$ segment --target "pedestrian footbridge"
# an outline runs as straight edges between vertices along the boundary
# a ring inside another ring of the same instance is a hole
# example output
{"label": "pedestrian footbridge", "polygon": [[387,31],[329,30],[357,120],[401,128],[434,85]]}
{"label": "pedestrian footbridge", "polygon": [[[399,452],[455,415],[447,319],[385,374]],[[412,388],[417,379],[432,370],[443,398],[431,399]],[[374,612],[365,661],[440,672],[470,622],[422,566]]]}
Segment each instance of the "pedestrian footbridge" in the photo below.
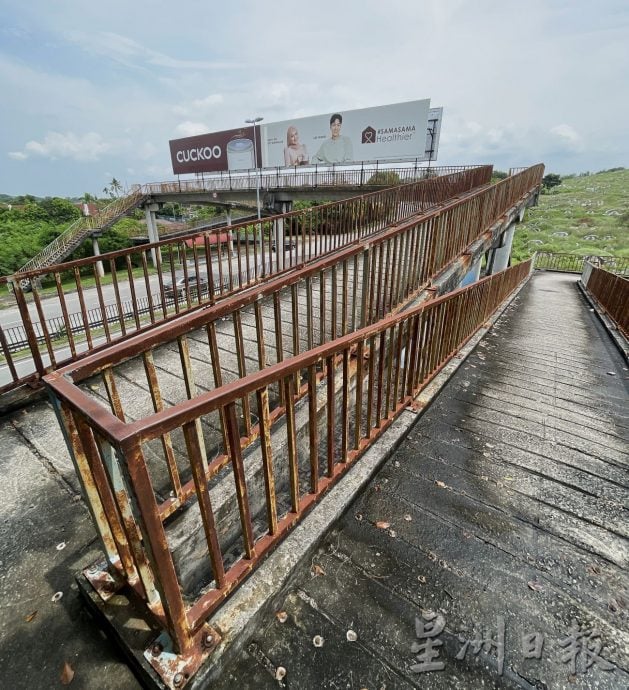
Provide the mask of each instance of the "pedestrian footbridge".
{"label": "pedestrian footbridge", "polygon": [[[79,587],[94,614],[122,646],[133,670],[147,684],[171,687],[267,687],[288,682],[296,687],[416,687],[429,677],[436,687],[557,685],[571,675],[588,672],[595,683],[627,682],[626,632],[627,364],[598,319],[596,309],[620,344],[628,329],[626,279],[588,263],[578,290],[576,276],[542,270],[553,261],[507,266],[513,230],[539,191],[543,168],[537,165],[492,186],[457,180],[415,183],[337,206],[315,219],[283,217],[240,255],[242,275],[216,257],[206,241],[208,276],[232,270],[229,286],[169,306],[163,299],[150,301],[149,322],[120,333],[41,370],[51,401],[6,416],[5,440],[28,468],[33,454],[58,475],[64,491],[84,498],[50,515],[48,530],[62,518],[78,542],[69,564],[82,565]],[[587,633],[597,659],[587,666],[564,664],[563,641]],[[266,264],[272,236],[296,237],[296,245]],[[423,667],[426,645],[439,642],[441,667]],[[547,640],[541,656],[522,647],[522,634]],[[15,553],[10,578],[19,577],[26,565]],[[85,507],[99,538],[90,548]],[[8,466],[9,484],[22,485],[16,466]],[[18,491],[14,506],[36,500]],[[145,252],[141,280],[151,279]],[[46,682],[46,670],[37,670],[33,682]],[[175,254],[162,246],[158,262]],[[104,680],[97,670],[86,686]]]}

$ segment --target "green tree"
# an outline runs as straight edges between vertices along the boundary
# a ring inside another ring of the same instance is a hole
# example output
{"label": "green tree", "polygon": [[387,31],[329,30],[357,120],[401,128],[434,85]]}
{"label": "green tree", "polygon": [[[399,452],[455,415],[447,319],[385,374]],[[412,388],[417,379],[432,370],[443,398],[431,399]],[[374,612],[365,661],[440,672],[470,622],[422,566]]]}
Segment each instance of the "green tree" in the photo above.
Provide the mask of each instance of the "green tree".
{"label": "green tree", "polygon": [[119,197],[123,189],[122,185],[114,176],[110,183],[104,187],[102,191],[106,194],[113,199]]}
{"label": "green tree", "polygon": [[492,171],[491,182],[493,184],[508,177],[508,173],[504,171],[496,170]]}
{"label": "green tree", "polygon": [[400,178],[398,174],[394,171],[385,171],[387,170],[377,172],[372,175],[367,182],[368,185],[381,185],[392,186],[400,183]]}
{"label": "green tree", "polygon": [[56,197],[51,198],[47,198],[40,202],[39,207],[46,213],[46,220],[55,224],[66,223],[73,221],[80,217],[80,212],[78,208],[68,200]]}
{"label": "green tree", "polygon": [[543,187],[545,190],[549,190],[552,188],[560,185],[562,181],[560,175],[552,173],[549,173],[543,177],[542,182]]}

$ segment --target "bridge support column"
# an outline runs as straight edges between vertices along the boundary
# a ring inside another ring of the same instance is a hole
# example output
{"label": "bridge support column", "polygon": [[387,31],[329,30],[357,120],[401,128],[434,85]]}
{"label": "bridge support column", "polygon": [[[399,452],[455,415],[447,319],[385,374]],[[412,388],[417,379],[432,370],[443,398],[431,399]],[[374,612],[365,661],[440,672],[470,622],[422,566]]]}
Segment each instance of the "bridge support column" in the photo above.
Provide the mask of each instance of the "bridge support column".
{"label": "bridge support column", "polygon": [[[92,242],[93,254],[95,257],[100,256],[100,250],[98,240],[99,235],[96,234],[92,235]],[[104,277],[104,269],[102,261],[98,260],[95,265],[97,273],[99,277]]]}
{"label": "bridge support column", "polygon": [[464,287],[478,281],[480,277],[481,265],[482,259],[481,255],[474,264],[472,264],[470,269],[461,282],[459,287]]}
{"label": "bridge support column", "polygon": [[[284,227],[284,218],[279,218],[274,221],[274,239],[276,250],[276,263],[278,270],[284,269],[285,265]],[[289,213],[292,209],[292,201],[281,201],[275,205],[276,211],[279,204],[279,213],[284,214]]]}
{"label": "bridge support column", "polygon": [[[234,254],[233,237],[231,230],[227,230],[228,242],[228,247],[230,258]],[[226,212],[226,224],[229,228],[232,224],[232,209],[227,207]]]}
{"label": "bridge support column", "polygon": [[277,218],[273,221],[274,225],[274,234],[275,254],[277,270],[280,270],[284,268],[284,223],[283,218]]}
{"label": "bridge support column", "polygon": [[494,257],[492,273],[500,272],[508,267],[516,224],[513,222],[503,234],[503,239],[502,246],[494,250]]}
{"label": "bridge support column", "polygon": [[[145,216],[147,227],[148,238],[150,243],[159,242],[159,237],[157,227],[155,212],[159,208],[158,204],[152,203],[144,206]],[[157,268],[157,258],[155,249],[151,249],[151,261],[154,268]]]}

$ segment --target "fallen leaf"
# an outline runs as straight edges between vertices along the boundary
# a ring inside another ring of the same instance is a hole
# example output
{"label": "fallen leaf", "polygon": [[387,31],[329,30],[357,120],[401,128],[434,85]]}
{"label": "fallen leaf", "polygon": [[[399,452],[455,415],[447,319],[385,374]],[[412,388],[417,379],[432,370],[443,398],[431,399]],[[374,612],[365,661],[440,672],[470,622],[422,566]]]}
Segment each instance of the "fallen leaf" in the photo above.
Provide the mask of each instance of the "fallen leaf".
{"label": "fallen leaf", "polygon": [[74,677],[75,673],[71,665],[66,661],[64,665],[61,673],[60,680],[63,685],[69,685],[72,681]]}
{"label": "fallen leaf", "polygon": [[376,527],[380,529],[387,529],[390,527],[390,523],[385,521],[377,521],[375,524]]}
{"label": "fallen leaf", "polygon": [[30,623],[36,616],[38,612],[36,610],[32,612],[25,617],[25,622]]}
{"label": "fallen leaf", "polygon": [[447,488],[447,486],[443,481],[437,480],[436,479],[435,483],[438,487],[443,488]]}
{"label": "fallen leaf", "polygon": [[317,576],[321,576],[325,575],[325,571],[319,564],[315,564],[312,568],[311,571],[315,577]]}
{"label": "fallen leaf", "polygon": [[527,582],[527,584],[530,589],[534,591],[544,591],[544,587],[538,582],[533,580]]}

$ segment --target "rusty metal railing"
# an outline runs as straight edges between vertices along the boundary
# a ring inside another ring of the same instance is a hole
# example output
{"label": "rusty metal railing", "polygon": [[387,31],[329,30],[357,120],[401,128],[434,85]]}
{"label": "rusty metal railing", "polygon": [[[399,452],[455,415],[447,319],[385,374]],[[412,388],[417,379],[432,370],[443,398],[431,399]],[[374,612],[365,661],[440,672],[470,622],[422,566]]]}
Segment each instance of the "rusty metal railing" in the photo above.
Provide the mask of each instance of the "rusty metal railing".
{"label": "rusty metal railing", "polygon": [[583,256],[567,253],[536,252],[534,263],[535,268],[539,269],[562,272],[579,273],[583,271],[585,263],[589,262],[605,268],[611,272],[622,275],[629,275],[629,258],[612,256],[595,256],[591,255]]}
{"label": "rusty metal railing", "polygon": [[625,338],[629,339],[629,278],[622,275],[616,275],[605,268],[601,268],[587,261],[581,277],[581,282],[589,294],[593,297],[600,307],[616,325],[623,334]]}
{"label": "rusty metal railing", "polygon": [[[412,219],[364,243],[316,261],[295,273],[270,280],[255,291],[236,296],[108,348],[62,370],[59,375],[70,377],[76,384],[88,380],[85,390],[118,417],[127,421],[141,419],[189,399],[197,390],[214,388],[352,332],[398,310],[422,290],[437,273],[495,225],[514,202],[523,202],[520,184],[506,182],[509,194],[489,188],[474,196],[452,201],[422,218]],[[164,519],[181,507],[195,491],[191,476],[182,476],[174,460],[171,440],[152,450],[155,457],[161,456],[160,511]],[[258,438],[259,429],[250,400],[240,402],[241,435],[244,449]],[[220,425],[209,423],[203,429],[213,451],[220,436]],[[284,390],[274,391],[272,417],[283,413]],[[179,365],[164,365],[170,349],[179,353]],[[124,362],[139,357],[144,365],[130,370]],[[296,381],[296,390],[304,396],[307,390]],[[162,362],[161,383],[155,361]],[[102,383],[93,378],[102,373]]]}
{"label": "rusty metal railing", "polygon": [[[205,640],[216,640],[216,633],[205,624],[210,614],[344,473],[529,274],[530,262],[525,262],[452,293],[386,318],[208,391],[196,392],[188,379],[190,399],[165,410],[157,400],[153,416],[127,423],[122,415],[111,413],[59,371],[45,378],[57,410],[109,564],[108,572],[85,571],[103,597],[124,583],[134,589],[170,637],[179,656],[181,679],[198,668]],[[164,523],[150,461],[154,443],[162,444],[164,456],[175,464],[188,466],[194,490],[181,519],[197,521],[195,577],[189,575],[190,547],[177,546],[177,522]],[[244,400],[254,401],[258,429],[256,445],[247,446],[240,414]],[[216,450],[207,446],[204,427],[211,420],[220,427]],[[171,688],[173,679],[150,651],[145,654]],[[274,416],[271,401],[282,392],[282,417]],[[117,404],[109,373],[103,372],[115,413]],[[181,348],[182,361],[188,358],[185,346]]]}
{"label": "rusty metal railing", "polygon": [[393,167],[389,161],[357,166],[337,165],[327,166],[300,166],[292,168],[275,168],[253,169],[245,171],[227,171],[206,175],[192,179],[150,183],[134,188],[145,194],[157,196],[184,193],[188,194],[212,192],[251,191],[256,189],[258,184],[264,190],[316,189],[340,187],[368,187],[389,186],[395,182],[405,183],[463,172],[484,166],[434,166],[430,168],[411,163],[405,166]]}
{"label": "rusty metal railing", "polygon": [[[102,348],[217,300],[375,235],[390,225],[489,182],[492,166],[484,166],[394,187],[344,201],[272,217],[258,225],[250,222],[231,226],[232,246],[213,241],[213,231],[191,233],[186,236],[2,278],[0,284],[12,283],[16,307],[13,324],[0,327],[0,352],[5,364],[0,364],[0,394],[27,382],[36,382],[47,372],[81,358],[88,352]],[[174,282],[180,274],[184,280],[184,292],[181,299],[168,296],[165,278]],[[37,281],[44,275],[53,276],[55,295],[48,296],[38,288]],[[5,334],[7,328],[17,329],[25,344],[24,350],[16,356],[11,333]],[[99,269],[103,265],[109,269],[112,284],[104,286]],[[33,288],[31,297],[21,288],[23,279],[30,279]],[[156,272],[149,270],[149,255],[153,249],[157,264]],[[87,278],[94,281],[94,287],[88,293],[81,282]],[[289,245],[288,252],[277,249],[285,237]],[[63,284],[64,276],[71,276],[71,288]],[[70,300],[76,305],[73,313]]]}

